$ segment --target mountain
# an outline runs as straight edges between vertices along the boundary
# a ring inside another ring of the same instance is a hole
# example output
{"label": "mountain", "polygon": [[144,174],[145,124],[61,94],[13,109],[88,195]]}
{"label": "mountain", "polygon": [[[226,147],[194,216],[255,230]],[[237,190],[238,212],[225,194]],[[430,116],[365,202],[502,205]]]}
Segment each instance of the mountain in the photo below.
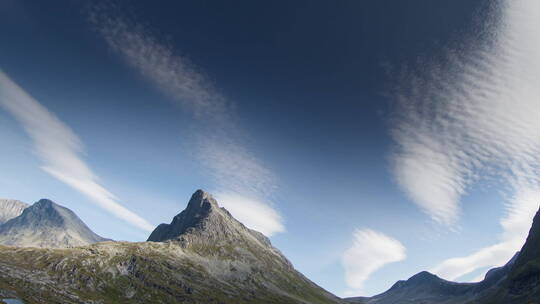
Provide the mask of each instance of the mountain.
{"label": "mountain", "polygon": [[[207,248],[210,244],[215,247],[222,247],[219,252],[223,252],[223,248],[233,245],[239,248],[243,248],[279,262],[281,267],[292,269],[292,265],[281,253],[281,252],[272,246],[270,240],[261,233],[248,228],[238,221],[224,208],[220,208],[216,200],[209,194],[201,190],[197,190],[192,196],[185,210],[175,216],[170,224],[160,224],[149,236],[148,241],[160,242],[167,241],[172,241],[179,242],[183,247],[198,248]],[[238,254],[233,249],[232,254]],[[239,257],[243,257],[242,253]]]}
{"label": "mountain", "polygon": [[533,220],[533,223],[526,241],[519,254],[514,258],[514,262],[510,268],[507,275],[501,283],[499,287],[481,298],[477,303],[486,304],[503,304],[540,303],[540,211],[538,211]]}
{"label": "mountain", "polygon": [[22,213],[24,209],[28,207],[28,204],[16,200],[0,199],[0,225],[1,225],[11,219],[18,216]]}
{"label": "mountain", "polygon": [[0,293],[16,295],[27,303],[207,303],[222,304],[273,303],[277,304],[300,303],[338,304],[344,302],[315,284],[294,269],[290,262],[277,250],[265,236],[246,227],[235,219],[227,210],[220,208],[211,195],[199,190],[192,197],[185,210],[173,218],[172,223],[159,225],[146,242],[135,243],[123,242],[104,242],[76,248],[54,249],[0,247]]}
{"label": "mountain", "polygon": [[[465,304],[472,304],[483,303],[485,299],[496,293],[501,289],[520,255],[519,251],[508,263],[501,267],[493,268],[486,273],[484,280],[477,283],[459,283],[448,281],[426,271],[421,272],[404,281],[397,281],[390,289],[383,293],[372,297],[360,297],[346,298],[345,300],[350,303],[361,304]],[[495,303],[488,300],[486,303]]]}
{"label": "mountain", "polygon": [[488,271],[483,281],[476,283],[459,283],[448,281],[426,271],[421,272],[404,281],[397,281],[390,289],[383,293],[372,297],[357,297],[344,299],[350,303],[374,304],[455,304],[476,303],[490,294],[498,290],[506,278],[520,253],[517,253],[505,266],[494,268]]}
{"label": "mountain", "polygon": [[366,303],[442,303],[463,303],[463,301],[471,292],[474,284],[460,284],[444,280],[431,273],[425,271],[417,274],[405,281],[397,281],[387,292],[363,301]]}
{"label": "mountain", "polygon": [[25,208],[21,214],[9,220],[0,226],[0,244],[9,246],[32,247],[57,248],[62,248],[82,246],[107,240],[94,233],[80,220],[74,212],[51,201],[46,199],[42,199],[29,207]]}
{"label": "mountain", "polygon": [[491,269],[487,272],[483,281],[476,283],[458,283],[444,280],[428,272],[421,272],[405,281],[398,281],[390,289],[383,293],[372,297],[357,297],[344,299],[350,303],[375,304],[496,304],[507,304],[540,303],[540,210],[534,218],[532,227],[523,248],[504,266]]}
{"label": "mountain", "polygon": [[404,281],[397,281],[390,289],[383,293],[370,298],[366,297],[350,298],[345,299],[350,303],[375,304],[459,304],[468,303],[476,299],[486,291],[496,285],[505,273],[506,266],[501,268],[497,276],[493,276],[491,280],[478,283],[459,283],[448,281],[426,271],[421,272]]}

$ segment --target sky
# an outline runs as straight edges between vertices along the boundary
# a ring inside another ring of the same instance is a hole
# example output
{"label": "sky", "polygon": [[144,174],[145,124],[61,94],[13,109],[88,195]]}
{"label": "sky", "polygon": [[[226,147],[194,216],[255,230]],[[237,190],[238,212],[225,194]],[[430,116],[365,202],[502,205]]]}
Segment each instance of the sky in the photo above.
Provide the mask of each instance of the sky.
{"label": "sky", "polygon": [[235,1],[162,1],[158,4],[146,1],[27,1],[5,0],[0,2],[0,173],[0,196],[32,203],[46,197],[73,210],[96,233],[115,240],[144,241],[156,225],[169,221],[184,208],[195,189],[206,189],[242,223],[267,235],[301,272],[322,287],[340,296],[372,295],[385,291],[395,282],[427,269],[445,279],[468,282],[480,280],[489,268],[505,264],[523,244],[540,201],[540,37],[540,4],[533,0],[505,1],[472,0],[350,1]]}

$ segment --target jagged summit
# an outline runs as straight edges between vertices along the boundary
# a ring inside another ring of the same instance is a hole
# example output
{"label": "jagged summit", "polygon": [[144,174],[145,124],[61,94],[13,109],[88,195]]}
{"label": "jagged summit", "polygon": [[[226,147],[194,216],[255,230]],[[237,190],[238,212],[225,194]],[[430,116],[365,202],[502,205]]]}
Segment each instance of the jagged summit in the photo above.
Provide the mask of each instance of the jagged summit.
{"label": "jagged summit", "polygon": [[199,189],[192,196],[187,205],[186,209],[179,214],[175,216],[170,224],[160,224],[151,234],[148,239],[148,241],[154,241],[158,242],[175,239],[187,232],[188,229],[197,229],[195,228],[203,229],[203,221],[208,218],[212,212],[218,212],[219,207],[216,200],[208,193]]}
{"label": "jagged summit", "polygon": [[[206,253],[210,252],[220,255],[241,255],[245,257],[244,251],[258,252],[263,256],[268,256],[276,261],[283,267],[292,267],[289,261],[275,248],[271,244],[270,240],[261,233],[248,228],[236,219],[224,208],[220,207],[212,195],[202,190],[197,190],[192,196],[187,206],[182,212],[175,216],[170,224],[160,224],[149,236],[148,241],[158,242],[171,241],[178,242],[184,247],[203,248]],[[228,248],[226,253],[224,248]]]}
{"label": "jagged summit", "polygon": [[0,225],[15,217],[19,216],[23,211],[23,210],[29,206],[29,205],[23,202],[17,200],[5,199],[0,199]]}
{"label": "jagged summit", "polygon": [[0,226],[0,244],[13,246],[28,247],[36,247],[59,248],[82,246],[94,243],[108,240],[92,232],[78,217],[74,212],[67,208],[61,206],[48,199],[42,199],[27,208],[18,216],[11,219],[4,224]]}
{"label": "jagged summit", "polygon": [[212,195],[204,191],[205,190],[197,189],[199,190],[195,191],[190,200],[188,203],[186,210],[206,210],[210,208],[219,208],[217,201],[214,199]]}
{"label": "jagged summit", "polygon": [[[147,241],[163,241],[179,239],[186,234],[201,233],[203,232],[209,236],[216,242],[219,238],[226,239],[233,238],[237,235],[247,232],[255,234],[257,239],[267,239],[261,234],[247,228],[233,217],[225,208],[220,208],[218,203],[212,195],[202,190],[197,190],[192,196],[186,207],[182,212],[175,216],[170,224],[160,224],[151,234]],[[264,240],[265,244],[268,241]]]}

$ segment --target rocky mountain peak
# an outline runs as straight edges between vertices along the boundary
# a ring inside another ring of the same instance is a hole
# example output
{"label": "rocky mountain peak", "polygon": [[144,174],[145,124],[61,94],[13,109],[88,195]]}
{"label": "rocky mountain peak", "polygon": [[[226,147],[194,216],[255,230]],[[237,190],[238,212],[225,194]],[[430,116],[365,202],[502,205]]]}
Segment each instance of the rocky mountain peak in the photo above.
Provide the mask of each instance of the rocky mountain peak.
{"label": "rocky mountain peak", "polygon": [[247,252],[259,252],[261,256],[267,256],[278,261],[278,264],[292,267],[289,261],[275,248],[271,244],[270,240],[262,234],[246,227],[232,216],[225,208],[221,208],[211,194],[198,189],[192,196],[185,209],[173,218],[170,224],[160,224],[149,236],[148,241],[160,242],[173,241],[178,243],[185,248],[204,248],[204,253],[233,256],[238,254],[243,255]]}
{"label": "rocky mountain peak", "polygon": [[202,190],[197,190],[192,196],[188,203],[188,204],[185,210],[187,217],[199,218],[209,215],[207,214],[212,210],[220,209],[217,202],[212,195]]}
{"label": "rocky mountain peak", "polygon": [[17,200],[5,199],[0,199],[0,225],[15,217],[19,216],[29,205],[23,202]]}
{"label": "rocky mountain peak", "polygon": [[94,243],[109,240],[99,236],[90,230],[86,225],[74,212],[69,209],[59,205],[48,199],[42,199],[28,207],[18,216],[11,219],[4,224],[0,226],[0,244],[24,247],[41,247],[60,248],[82,246]]}
{"label": "rocky mountain peak", "polygon": [[50,200],[45,198],[41,199],[33,205],[35,205],[35,208],[51,208],[55,206],[57,204]]}
{"label": "rocky mountain peak", "polygon": [[[189,231],[202,230],[208,230],[214,227],[210,224],[216,224],[218,218],[223,216],[216,200],[208,193],[202,190],[197,190],[192,196],[188,203],[186,208],[182,212],[175,216],[170,224],[160,224],[151,234],[148,239],[148,241],[155,241],[157,242],[177,239],[182,235]],[[226,225],[222,227],[215,227],[217,229],[223,229]],[[210,220],[210,218],[214,218],[214,220]]]}

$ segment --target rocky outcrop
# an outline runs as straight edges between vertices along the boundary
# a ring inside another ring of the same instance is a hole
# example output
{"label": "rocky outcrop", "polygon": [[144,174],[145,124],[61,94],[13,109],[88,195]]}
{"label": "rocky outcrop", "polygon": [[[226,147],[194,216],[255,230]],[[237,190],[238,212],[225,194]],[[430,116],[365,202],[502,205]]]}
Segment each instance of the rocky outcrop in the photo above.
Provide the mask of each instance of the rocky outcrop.
{"label": "rocky outcrop", "polygon": [[20,215],[11,219],[0,226],[0,244],[11,246],[28,247],[63,248],[82,246],[108,240],[91,231],[78,217],[74,212],[51,201],[46,199],[42,199],[31,206],[24,209]]}
{"label": "rocky outcrop", "polygon": [[192,196],[185,210],[175,216],[170,224],[160,224],[149,236],[148,241],[160,242],[167,241],[173,241],[178,243],[185,248],[207,248],[210,246],[220,248],[220,252],[224,254],[224,248],[232,246],[259,252],[263,256],[269,256],[277,261],[285,267],[292,267],[291,263],[283,256],[279,250],[272,246],[270,240],[261,233],[248,228],[238,221],[224,208],[220,208],[216,200],[208,193],[198,189]]}
{"label": "rocky outcrop", "polygon": [[18,216],[22,214],[23,210],[29,206],[29,205],[23,202],[17,200],[1,199],[0,200],[0,225],[3,224],[9,220]]}

